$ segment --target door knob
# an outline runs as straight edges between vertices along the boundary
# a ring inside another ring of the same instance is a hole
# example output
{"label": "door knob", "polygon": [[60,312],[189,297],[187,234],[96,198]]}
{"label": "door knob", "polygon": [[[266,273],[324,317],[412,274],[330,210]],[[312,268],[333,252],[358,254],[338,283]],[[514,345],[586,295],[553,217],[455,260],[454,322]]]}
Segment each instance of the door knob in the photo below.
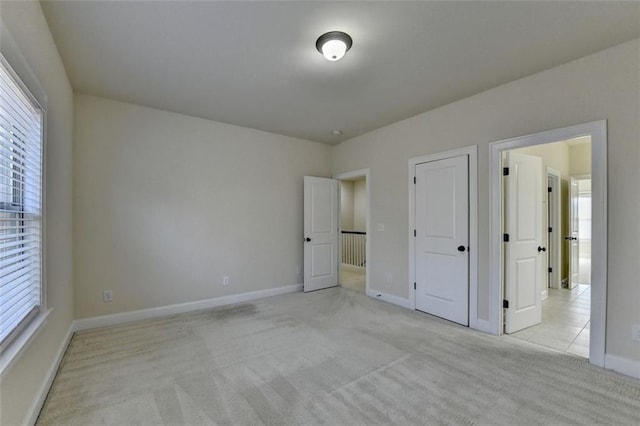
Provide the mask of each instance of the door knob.
{"label": "door knob", "polygon": [[457,250],[460,252],[464,252],[466,250],[465,246],[461,245],[457,247]]}
{"label": "door knob", "polygon": [[544,247],[539,246],[538,249],[537,247],[538,252],[546,252],[546,248]]}
{"label": "door knob", "polygon": [[311,240],[311,238],[308,238],[308,237],[303,240],[306,242],[310,242]]}
{"label": "door knob", "polygon": [[566,239],[564,240],[577,240],[577,237],[570,236],[568,236],[564,238]]}

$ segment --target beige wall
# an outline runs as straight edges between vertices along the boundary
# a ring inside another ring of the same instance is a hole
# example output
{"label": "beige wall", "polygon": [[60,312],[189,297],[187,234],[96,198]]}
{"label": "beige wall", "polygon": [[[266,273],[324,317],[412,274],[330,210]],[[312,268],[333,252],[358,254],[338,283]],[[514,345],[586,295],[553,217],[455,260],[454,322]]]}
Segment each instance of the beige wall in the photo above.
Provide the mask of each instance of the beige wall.
{"label": "beige wall", "polygon": [[341,226],[342,230],[364,232],[366,231],[366,187],[364,178],[352,181],[340,181],[341,189]]}
{"label": "beige wall", "polygon": [[589,141],[586,142],[570,145],[570,168],[569,172],[571,176],[587,175],[591,174],[591,145]]}
{"label": "beige wall", "polygon": [[[608,299],[606,353],[640,361],[640,342],[631,341],[631,326],[640,323],[640,310],[637,306],[640,295],[634,257],[640,250],[640,224],[635,216],[640,209],[640,191],[629,191],[629,182],[640,182],[640,104],[638,89],[640,85],[640,40],[635,40],[598,53],[499,87],[400,122],[389,125],[338,145],[333,151],[333,174],[364,168],[370,168],[370,206],[372,223],[385,225],[385,231],[373,231],[370,240],[372,249],[369,257],[372,289],[408,298],[408,217],[407,162],[410,158],[472,145],[478,145],[479,199],[479,290],[478,312],[481,319],[489,319],[489,142],[602,119],[608,119],[608,215]],[[384,281],[388,273],[397,278],[391,286]]]}
{"label": "beige wall", "polygon": [[[570,155],[569,144],[565,141],[559,142],[522,148],[514,150],[519,153],[541,157],[542,158],[544,167],[550,167],[556,170],[561,174],[563,181],[568,181],[569,171]],[[544,175],[544,186],[547,186],[546,172]]]}
{"label": "beige wall", "polygon": [[[5,425],[21,424],[27,420],[33,405],[43,388],[47,374],[70,328],[73,318],[72,293],[72,180],[73,104],[73,94],[64,69],[38,2],[1,2],[1,25],[0,46],[3,54],[23,79],[37,81],[47,98],[46,107],[46,194],[45,207],[47,216],[45,239],[46,249],[45,274],[47,305],[53,309],[46,324],[20,357],[1,378],[0,393],[0,424]],[[25,69],[24,64],[30,69],[31,73]]]}
{"label": "beige wall", "polygon": [[340,181],[341,189],[341,229],[344,230],[349,231],[353,230],[354,224],[354,181]]}
{"label": "beige wall", "polygon": [[354,225],[354,231],[362,232],[366,232],[366,182],[363,178],[358,180],[354,181],[354,212],[353,210],[354,217],[353,221]]}
{"label": "beige wall", "polygon": [[[78,318],[143,309],[301,283],[302,278],[295,269],[302,265],[303,175],[330,176],[330,146],[90,96],[75,95],[74,189],[75,311]],[[102,303],[102,291],[113,290],[113,302]],[[222,276],[229,276],[230,285],[222,286]]]}

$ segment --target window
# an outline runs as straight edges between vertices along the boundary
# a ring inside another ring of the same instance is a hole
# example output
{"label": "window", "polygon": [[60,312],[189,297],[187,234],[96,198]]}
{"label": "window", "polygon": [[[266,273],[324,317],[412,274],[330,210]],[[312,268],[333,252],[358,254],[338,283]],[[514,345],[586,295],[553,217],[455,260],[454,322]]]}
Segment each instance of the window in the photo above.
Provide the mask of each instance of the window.
{"label": "window", "polygon": [[43,307],[42,262],[42,192],[43,110],[28,91],[4,59],[0,55],[0,350],[4,350],[29,324],[38,314]]}

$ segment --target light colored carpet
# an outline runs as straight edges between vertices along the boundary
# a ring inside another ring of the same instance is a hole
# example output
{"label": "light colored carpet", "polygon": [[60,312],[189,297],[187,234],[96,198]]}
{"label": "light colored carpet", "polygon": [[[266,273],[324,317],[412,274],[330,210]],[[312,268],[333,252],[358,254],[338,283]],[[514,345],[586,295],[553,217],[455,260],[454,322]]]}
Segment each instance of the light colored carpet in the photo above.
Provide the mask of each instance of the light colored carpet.
{"label": "light colored carpet", "polygon": [[497,425],[560,424],[640,424],[640,381],[590,366],[586,360],[507,337],[489,336],[419,313],[386,304],[349,290],[336,288],[307,294],[297,293],[238,305],[76,334],[73,338],[37,424],[46,425],[235,424],[239,425],[278,424],[484,424]]}

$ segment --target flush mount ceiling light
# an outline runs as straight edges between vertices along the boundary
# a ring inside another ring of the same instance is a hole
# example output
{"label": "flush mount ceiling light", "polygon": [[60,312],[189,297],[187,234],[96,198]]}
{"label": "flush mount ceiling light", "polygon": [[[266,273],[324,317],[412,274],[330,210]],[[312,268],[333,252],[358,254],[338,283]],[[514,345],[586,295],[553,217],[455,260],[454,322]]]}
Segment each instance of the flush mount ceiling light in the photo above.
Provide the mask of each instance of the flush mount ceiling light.
{"label": "flush mount ceiling light", "polygon": [[352,46],[352,39],[348,34],[338,31],[332,31],[324,34],[319,37],[316,42],[316,47],[319,52],[322,53],[325,58],[330,61],[339,61]]}

